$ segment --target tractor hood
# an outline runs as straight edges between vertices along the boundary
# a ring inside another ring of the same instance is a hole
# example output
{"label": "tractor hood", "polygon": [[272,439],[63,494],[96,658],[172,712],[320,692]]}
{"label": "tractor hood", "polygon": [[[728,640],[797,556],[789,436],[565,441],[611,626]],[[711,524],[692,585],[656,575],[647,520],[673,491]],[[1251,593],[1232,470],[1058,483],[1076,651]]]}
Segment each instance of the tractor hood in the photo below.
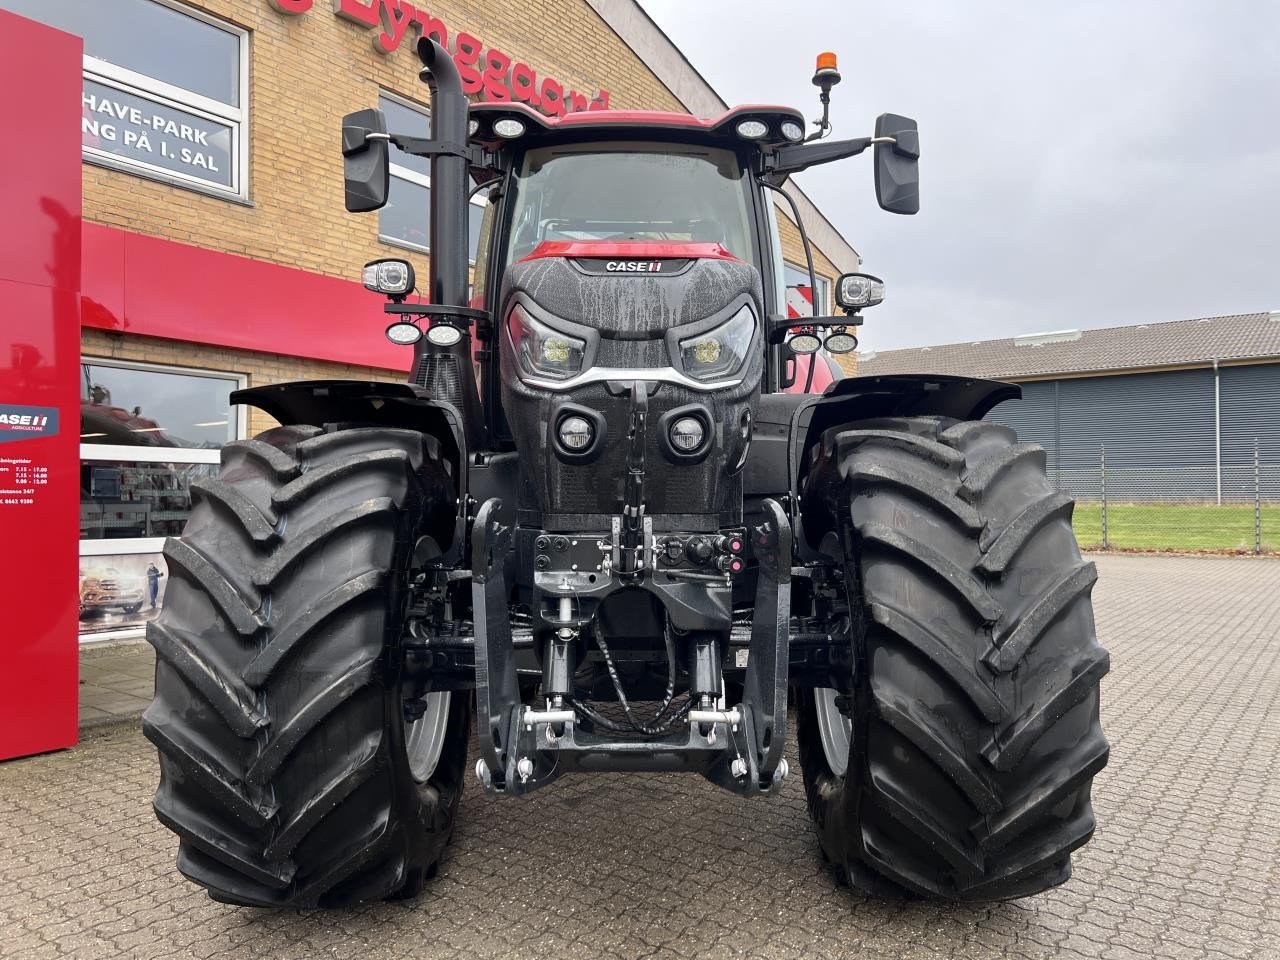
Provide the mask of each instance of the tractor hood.
{"label": "tractor hood", "polygon": [[[586,513],[602,518],[621,513],[627,464],[636,460],[632,428],[637,386],[643,385],[645,412],[640,443],[644,447],[646,507],[658,528],[713,529],[739,522],[740,476],[751,434],[751,406],[759,394],[763,363],[763,298],[759,272],[715,243],[547,242],[508,268],[503,285],[499,350],[503,403],[521,458],[525,495],[521,508],[541,513],[548,530],[562,519],[581,528]],[[688,452],[673,449],[669,436],[672,418],[695,416],[705,427],[706,443]],[[557,438],[558,426],[570,415],[593,422],[593,445],[579,452],[564,449]]]}
{"label": "tractor hood", "polygon": [[761,315],[760,281],[757,271],[717,243],[585,242],[543,242],[531,254],[510,267],[506,292],[523,292],[553,316],[596,329],[603,338],[621,340],[660,336],[673,328],[711,317],[737,299],[752,298],[757,316]]}

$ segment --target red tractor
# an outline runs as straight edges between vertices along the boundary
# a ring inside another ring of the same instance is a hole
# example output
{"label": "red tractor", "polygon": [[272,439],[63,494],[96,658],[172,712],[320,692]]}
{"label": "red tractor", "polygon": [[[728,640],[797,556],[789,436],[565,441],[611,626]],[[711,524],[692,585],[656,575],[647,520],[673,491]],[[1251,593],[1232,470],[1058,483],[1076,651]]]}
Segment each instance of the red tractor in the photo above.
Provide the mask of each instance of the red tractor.
{"label": "red tractor", "polygon": [[[824,351],[852,350],[862,311],[884,295],[876,277],[843,275],[835,288],[841,315],[789,318],[773,196],[791,173],[874,149],[878,202],[891,213],[916,213],[919,145],[915,121],[885,113],[869,138],[825,140],[834,59],[819,64],[825,115],[811,137],[795,109],[746,105],[709,120],[668,113],[598,111],[549,120],[517,103],[469,105],[447,52],[427,38],[417,47],[433,102],[429,138],[390,134],[376,109],[349,114],[342,129],[348,210],[372,211],[387,202],[390,147],[431,160],[430,277],[420,297],[411,265],[394,259],[368,264],[364,284],[387,298],[388,338],[415,351],[409,382],[306,381],[241,390],[234,399],[263,409],[284,425],[224,448],[221,475],[191,484],[194,506],[186,531],[164,548],[172,577],[162,615],[148,627],[157,654],[156,697],[143,722],[162,765],[154,811],[179,837],[178,869],[221,901],[262,906],[339,905],[417,894],[439,866],[470,767],[489,791],[517,798],[570,773],[690,771],[740,795],[770,794],[786,781],[791,733],[824,854],[858,890],[962,900],[1019,898],[1061,883],[1094,828],[1090,782],[1107,760],[1097,691],[1109,659],[1096,640],[1090,597],[1096,569],[1082,559],[1071,530],[1072,501],[1046,480],[1044,452],[981,418],[1017,386],[937,375],[841,378],[819,393],[796,392]],[[468,291],[468,202],[477,190],[487,199],[472,290]]]}

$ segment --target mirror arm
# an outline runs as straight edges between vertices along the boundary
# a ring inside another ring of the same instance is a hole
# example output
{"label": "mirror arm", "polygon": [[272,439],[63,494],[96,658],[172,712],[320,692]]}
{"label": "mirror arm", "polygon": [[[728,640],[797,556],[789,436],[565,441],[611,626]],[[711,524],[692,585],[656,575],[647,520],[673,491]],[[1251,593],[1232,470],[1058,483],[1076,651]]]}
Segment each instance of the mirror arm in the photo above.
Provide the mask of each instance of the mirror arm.
{"label": "mirror arm", "polygon": [[384,137],[401,150],[411,155],[424,157],[437,156],[451,156],[465,158],[472,166],[485,167],[490,165],[486,153],[481,147],[467,144],[434,141],[430,139],[400,134],[389,134]]}
{"label": "mirror arm", "polygon": [[812,166],[828,163],[861,154],[876,141],[872,136],[839,141],[807,143],[779,147],[772,154],[763,156],[763,172],[772,179],[779,179]]}

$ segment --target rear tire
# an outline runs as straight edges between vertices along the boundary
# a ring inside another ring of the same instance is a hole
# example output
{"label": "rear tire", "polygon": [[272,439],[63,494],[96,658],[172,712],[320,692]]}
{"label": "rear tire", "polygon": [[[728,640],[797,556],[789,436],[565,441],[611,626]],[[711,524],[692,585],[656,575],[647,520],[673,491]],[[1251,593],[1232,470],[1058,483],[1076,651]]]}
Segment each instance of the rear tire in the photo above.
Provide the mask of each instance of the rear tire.
{"label": "rear tire", "polygon": [[449,693],[436,716],[435,762],[415,780],[406,735],[400,652],[407,575],[415,539],[421,532],[443,537],[454,511],[453,485],[427,437],[405,430],[282,427],[224,447],[219,478],[193,484],[193,511],[183,534],[164,547],[171,575],[163,610],[147,631],[157,654],[155,699],[143,718],[144,733],[159,749],[161,779],[153,802],[158,819],[179,836],[178,869],[220,901],[259,906],[340,906],[416,893],[437,864],[454,825],[467,749],[470,698]]}
{"label": "rear tire", "polygon": [[[860,422],[837,436],[805,485],[805,527],[837,535],[844,543],[854,668],[849,696],[806,690],[800,698],[798,740],[808,802],[826,856],[863,892],[980,901],[1028,896],[1061,883],[1070,876],[1070,854],[1092,836],[1091,780],[1107,761],[1108,746],[1099,726],[1099,679],[1108,671],[1108,654],[1097,644],[1090,597],[1096,568],[1081,558],[1071,527],[1072,502],[1047,482],[1043,449],[1018,442],[1011,430],[994,424],[925,417]],[[849,753],[845,770],[828,758],[841,747],[840,734]]]}

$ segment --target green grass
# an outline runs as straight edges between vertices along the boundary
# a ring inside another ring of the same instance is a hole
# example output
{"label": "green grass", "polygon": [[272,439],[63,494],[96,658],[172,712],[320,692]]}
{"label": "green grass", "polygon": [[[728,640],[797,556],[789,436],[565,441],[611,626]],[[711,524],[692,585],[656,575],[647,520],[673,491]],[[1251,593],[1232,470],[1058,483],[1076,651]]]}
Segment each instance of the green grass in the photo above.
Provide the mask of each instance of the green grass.
{"label": "green grass", "polygon": [[[1253,552],[1255,541],[1254,506],[1237,504],[1219,506],[1209,504],[1143,503],[1145,504],[1108,504],[1108,543],[1111,549],[1234,552]],[[1101,505],[1097,503],[1077,503],[1074,514],[1074,528],[1081,547],[1098,549],[1103,546]],[[1280,552],[1280,505],[1266,504],[1262,508],[1262,552]]]}

